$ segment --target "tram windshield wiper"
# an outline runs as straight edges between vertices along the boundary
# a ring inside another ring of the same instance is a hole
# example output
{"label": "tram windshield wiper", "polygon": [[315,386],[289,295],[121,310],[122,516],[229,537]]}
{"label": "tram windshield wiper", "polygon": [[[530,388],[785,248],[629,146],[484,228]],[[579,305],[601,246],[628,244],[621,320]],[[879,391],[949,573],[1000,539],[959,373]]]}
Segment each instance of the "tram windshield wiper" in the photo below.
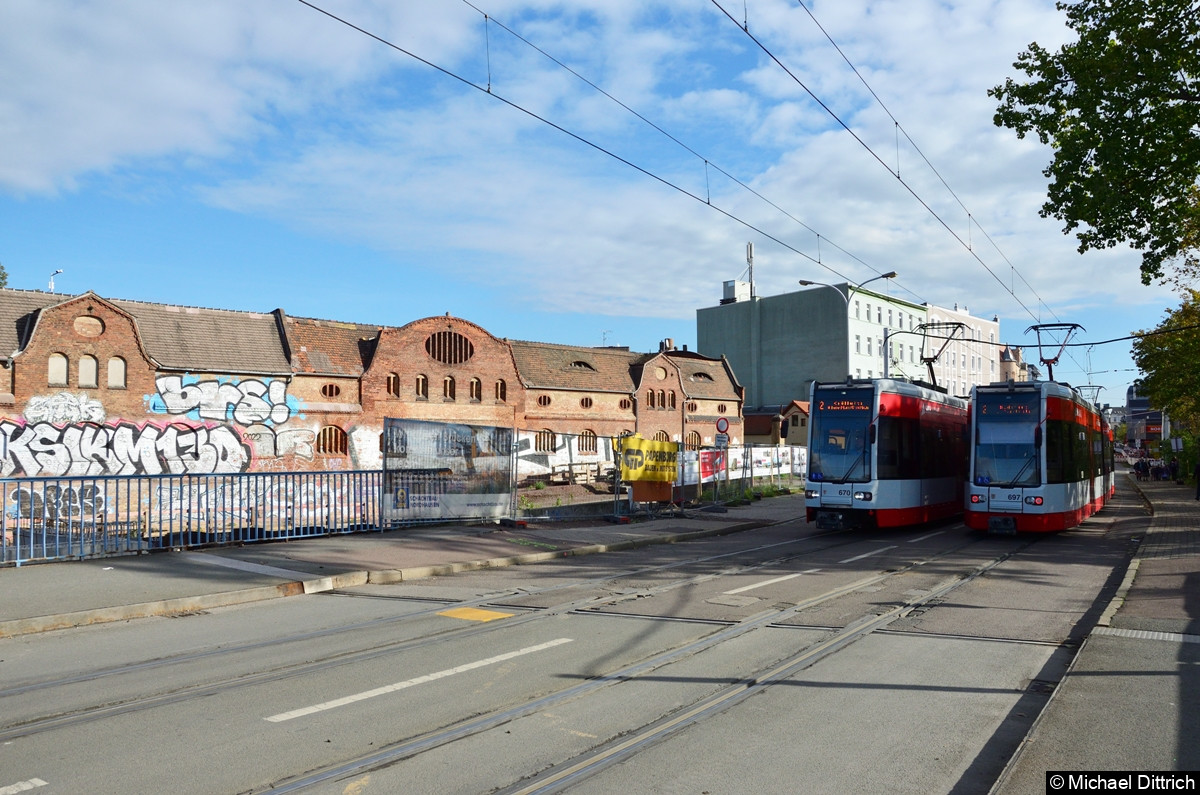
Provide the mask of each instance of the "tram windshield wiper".
{"label": "tram windshield wiper", "polygon": [[842,483],[847,482],[855,471],[857,469],[867,461],[868,448],[864,446],[861,452],[850,464],[847,470],[837,479],[833,482]]}
{"label": "tram windshield wiper", "polygon": [[[1038,459],[1034,456],[1029,456],[1021,468],[1012,479],[1005,483],[997,484],[991,484],[1000,487],[1011,488],[1022,484],[1023,477],[1032,464]],[[1027,486],[1032,484],[1023,484]]]}

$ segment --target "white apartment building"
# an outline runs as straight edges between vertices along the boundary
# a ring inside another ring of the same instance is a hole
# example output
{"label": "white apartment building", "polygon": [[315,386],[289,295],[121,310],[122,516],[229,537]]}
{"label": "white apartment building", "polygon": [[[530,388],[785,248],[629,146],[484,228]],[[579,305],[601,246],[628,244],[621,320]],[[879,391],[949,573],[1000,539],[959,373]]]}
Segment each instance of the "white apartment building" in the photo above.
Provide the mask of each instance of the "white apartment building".
{"label": "white apartment building", "polygon": [[[806,289],[776,296],[758,297],[742,282],[726,282],[722,304],[697,310],[697,347],[703,355],[727,358],[746,394],[746,410],[807,400],[813,380],[828,382],[854,378],[907,377],[929,382],[930,374],[924,359],[942,352],[932,371],[937,383],[953,394],[966,395],[973,384],[999,381],[999,322],[974,317],[964,308],[947,309],[926,303],[918,304],[845,283],[832,285],[815,283]],[[942,350],[949,326],[923,334],[920,327],[928,322],[961,324]]]}

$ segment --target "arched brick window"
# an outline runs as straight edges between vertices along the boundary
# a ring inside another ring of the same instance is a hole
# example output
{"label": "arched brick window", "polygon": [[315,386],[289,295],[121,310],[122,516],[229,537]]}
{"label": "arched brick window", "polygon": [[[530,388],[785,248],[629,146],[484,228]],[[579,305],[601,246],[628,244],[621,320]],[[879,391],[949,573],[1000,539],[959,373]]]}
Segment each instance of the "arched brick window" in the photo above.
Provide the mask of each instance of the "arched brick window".
{"label": "arched brick window", "polygon": [[78,362],[78,385],[81,387],[98,387],[98,362],[95,356],[88,355],[82,355]]}
{"label": "arched brick window", "polygon": [[695,451],[699,450],[702,444],[701,434],[695,430],[688,432],[685,443],[686,450]]}
{"label": "arched brick window", "polygon": [[585,429],[580,434],[578,438],[578,451],[582,454],[596,454],[598,450],[598,438],[594,431]]}
{"label": "arched brick window", "polygon": [[555,432],[545,429],[537,432],[535,443],[535,452],[554,452],[557,448],[557,442]]}
{"label": "arched brick window", "polygon": [[60,353],[53,353],[48,358],[48,368],[47,372],[48,384],[52,386],[66,386],[68,383],[68,361],[66,356]]}
{"label": "arched brick window", "polygon": [[315,450],[318,454],[335,455],[345,455],[348,451],[348,436],[344,430],[335,426],[325,426],[319,431],[316,439]]}
{"label": "arched brick window", "polygon": [[127,386],[126,379],[126,361],[120,357],[113,357],[108,360],[107,367],[107,384],[108,388],[119,389],[123,389]]}

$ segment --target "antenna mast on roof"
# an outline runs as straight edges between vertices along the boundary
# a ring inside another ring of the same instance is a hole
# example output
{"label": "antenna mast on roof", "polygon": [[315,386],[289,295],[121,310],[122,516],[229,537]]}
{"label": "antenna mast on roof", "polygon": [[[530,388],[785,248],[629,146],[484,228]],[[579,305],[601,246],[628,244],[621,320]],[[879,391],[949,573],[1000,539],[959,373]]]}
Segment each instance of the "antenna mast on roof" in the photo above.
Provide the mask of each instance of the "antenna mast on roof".
{"label": "antenna mast on roof", "polygon": [[753,243],[748,241],[746,251],[746,258],[748,265],[750,292],[751,299],[755,298],[755,292],[753,266]]}

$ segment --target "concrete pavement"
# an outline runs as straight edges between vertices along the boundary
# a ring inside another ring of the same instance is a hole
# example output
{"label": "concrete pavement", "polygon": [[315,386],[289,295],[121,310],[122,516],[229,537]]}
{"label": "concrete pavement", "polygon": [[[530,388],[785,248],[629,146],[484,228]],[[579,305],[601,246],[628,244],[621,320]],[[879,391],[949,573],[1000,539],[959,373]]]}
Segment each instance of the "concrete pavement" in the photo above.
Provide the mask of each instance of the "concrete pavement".
{"label": "concrete pavement", "polygon": [[1118,487],[1138,489],[1152,515],[1116,596],[1086,639],[1066,674],[992,793],[1047,793],[1047,771],[1194,771],[1192,790],[1200,789],[1200,685],[1200,506],[1194,485],[1181,486],[1170,482],[1135,482],[1131,476]]}

